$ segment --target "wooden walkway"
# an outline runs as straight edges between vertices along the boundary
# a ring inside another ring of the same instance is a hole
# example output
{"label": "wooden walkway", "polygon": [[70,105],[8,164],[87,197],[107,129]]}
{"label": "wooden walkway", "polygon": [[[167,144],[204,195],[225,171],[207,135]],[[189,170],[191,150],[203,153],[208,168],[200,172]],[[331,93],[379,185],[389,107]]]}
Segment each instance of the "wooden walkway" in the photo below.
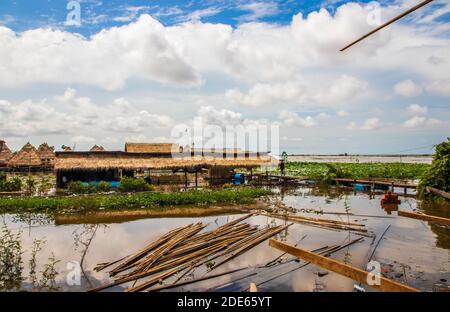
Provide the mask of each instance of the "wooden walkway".
{"label": "wooden walkway", "polygon": [[415,189],[417,188],[417,184],[408,183],[400,182],[392,180],[392,181],[371,180],[347,179],[342,178],[338,178],[333,180],[336,182],[341,183],[354,183],[354,184],[358,183],[372,185],[381,185],[395,187],[408,188]]}

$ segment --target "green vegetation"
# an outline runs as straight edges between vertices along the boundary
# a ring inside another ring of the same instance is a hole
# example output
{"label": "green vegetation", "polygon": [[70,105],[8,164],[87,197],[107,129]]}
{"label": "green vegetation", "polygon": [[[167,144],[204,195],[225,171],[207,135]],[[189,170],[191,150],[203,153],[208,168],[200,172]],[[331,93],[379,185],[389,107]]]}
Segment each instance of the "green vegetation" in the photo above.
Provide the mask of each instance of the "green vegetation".
{"label": "green vegetation", "polygon": [[353,179],[376,178],[399,179],[419,179],[428,169],[431,165],[425,164],[393,163],[314,163],[288,162],[286,165],[286,175],[307,177],[317,181],[328,181],[335,178],[349,178]]}
{"label": "green vegetation", "polygon": [[428,171],[424,175],[421,180],[418,189],[420,197],[429,196],[426,190],[427,186],[433,187],[439,189],[443,191],[450,192],[450,137],[447,140],[436,146],[435,150],[436,150],[432,163]]}
{"label": "green vegetation", "polygon": [[37,272],[37,257],[45,243],[45,240],[34,240],[30,252],[31,254],[28,262],[29,272],[28,277],[23,275],[24,264],[22,255],[26,252],[22,249],[21,238],[21,233],[20,231],[15,234],[4,224],[2,225],[0,239],[0,291],[18,291],[23,289],[24,282],[27,286],[27,290],[36,291],[54,291],[58,290],[56,283],[56,278],[58,274],[55,267],[58,262],[55,258],[53,252],[48,259],[48,263],[45,264],[42,271]]}
{"label": "green vegetation", "polygon": [[[107,192],[111,191],[111,184],[105,181],[101,181],[97,184],[91,183],[85,183],[78,181],[73,181],[68,184],[68,191],[73,194],[91,194],[96,193]],[[120,182],[119,186],[118,191],[125,193],[138,192],[153,191],[154,187],[146,182],[144,179],[139,178],[135,178],[123,177]]]}
{"label": "green vegetation", "polygon": [[17,192],[21,190],[22,188],[22,183],[21,179],[17,177],[11,178],[6,178],[6,175],[2,175],[1,177],[0,175],[0,192]]}
{"label": "green vegetation", "polygon": [[144,179],[134,178],[123,177],[120,182],[119,189],[119,191],[124,192],[139,192],[150,191],[153,189],[152,186],[147,183]]}
{"label": "green vegetation", "polygon": [[39,212],[56,213],[80,211],[87,209],[99,209],[106,210],[138,208],[156,208],[164,206],[187,205],[229,204],[244,203],[251,203],[256,198],[271,194],[271,191],[260,188],[231,188],[233,189],[210,190],[205,190],[182,192],[163,193],[153,192],[130,194],[98,195],[56,197],[44,198],[40,197],[32,198],[0,198],[0,213],[13,212]]}

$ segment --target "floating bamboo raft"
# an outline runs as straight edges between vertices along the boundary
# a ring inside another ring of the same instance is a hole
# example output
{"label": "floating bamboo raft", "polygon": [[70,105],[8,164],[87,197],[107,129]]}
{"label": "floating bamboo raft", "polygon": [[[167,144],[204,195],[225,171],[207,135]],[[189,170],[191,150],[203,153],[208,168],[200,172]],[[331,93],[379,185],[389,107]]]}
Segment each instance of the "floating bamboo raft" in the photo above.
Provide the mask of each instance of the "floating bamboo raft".
{"label": "floating bamboo raft", "polygon": [[[118,285],[134,282],[126,291],[131,292],[144,291],[161,284],[168,279],[175,276],[179,276],[175,283],[198,267],[204,264],[213,263],[209,266],[211,271],[288,228],[291,224],[260,229],[247,223],[240,223],[253,215],[250,214],[236,220],[232,221],[213,230],[201,233],[207,225],[201,223],[191,224],[171,230],[132,255],[107,263],[100,263],[94,270],[99,271],[111,268],[109,274],[114,279],[112,283],[95,288],[89,291],[98,291]],[[219,263],[215,264],[211,260],[219,258]]]}

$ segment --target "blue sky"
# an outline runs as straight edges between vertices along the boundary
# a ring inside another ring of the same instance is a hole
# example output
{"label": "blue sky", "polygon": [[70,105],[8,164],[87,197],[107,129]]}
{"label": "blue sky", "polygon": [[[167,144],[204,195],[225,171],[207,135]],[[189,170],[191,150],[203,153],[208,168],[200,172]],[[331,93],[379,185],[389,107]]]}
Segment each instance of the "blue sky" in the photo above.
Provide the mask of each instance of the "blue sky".
{"label": "blue sky", "polygon": [[204,1],[110,1],[80,0],[80,25],[67,25],[66,20],[72,9],[67,9],[68,0],[0,1],[0,43],[5,47],[0,54],[0,136],[16,149],[29,140],[36,144],[46,140],[57,146],[75,144],[85,149],[97,142],[110,149],[121,149],[124,141],[160,141],[170,139],[173,128],[201,117],[209,122],[227,124],[266,124],[280,127],[280,149],[295,153],[362,153],[431,152],[432,146],[450,136],[450,4],[444,0],[437,0],[344,53],[338,53],[340,47],[420,1],[414,0],[379,1],[237,1],[208,0]]}
{"label": "blue sky", "polygon": [[[333,13],[338,6],[352,1],[340,0],[329,0],[321,1],[307,0],[303,1],[287,0],[260,0],[256,1],[232,0],[212,0],[200,1],[196,0],[186,1],[168,0],[164,1],[142,0],[127,1],[115,0],[102,1],[98,0],[80,0],[81,16],[81,26],[68,26],[64,25],[69,10],[67,6],[70,1],[62,0],[39,0],[35,1],[17,0],[16,1],[0,1],[0,22],[16,31],[22,31],[39,27],[52,27],[78,33],[87,36],[94,34],[105,28],[116,26],[121,26],[137,19],[140,14],[150,14],[156,18],[165,25],[172,25],[185,22],[193,18],[192,14],[199,17],[203,22],[214,23],[223,23],[235,27],[241,23],[251,21],[255,21],[280,24],[289,24],[295,14],[300,12],[305,15],[323,8]],[[429,10],[437,10],[445,5],[438,1],[423,8],[421,14],[425,14]],[[435,22],[444,23],[450,21],[450,12],[436,17]],[[381,5],[395,3],[396,1],[381,0],[376,2]],[[373,0],[362,0],[357,3],[369,3]],[[400,22],[408,22],[409,16]]]}

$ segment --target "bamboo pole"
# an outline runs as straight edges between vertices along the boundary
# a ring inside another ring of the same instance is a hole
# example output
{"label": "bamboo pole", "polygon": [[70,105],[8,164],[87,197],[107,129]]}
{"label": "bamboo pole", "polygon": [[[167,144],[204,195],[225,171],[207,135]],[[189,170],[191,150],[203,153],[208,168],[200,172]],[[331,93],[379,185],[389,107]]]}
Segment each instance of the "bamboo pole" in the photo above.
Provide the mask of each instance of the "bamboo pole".
{"label": "bamboo pole", "polygon": [[359,232],[367,232],[367,230],[365,229],[349,226],[332,223],[325,222],[319,221],[314,221],[306,219],[297,218],[293,216],[284,215],[270,214],[266,214],[267,216],[295,222],[314,225],[325,228],[329,228],[341,230],[349,230]]}
{"label": "bamboo pole", "polygon": [[398,214],[400,216],[416,219],[433,222],[436,223],[450,226],[450,219],[446,218],[428,215],[424,214],[420,214],[411,212],[401,211],[399,209]]}
{"label": "bamboo pole", "polygon": [[344,47],[344,48],[340,49],[341,52],[361,41],[366,38],[380,30],[400,19],[418,9],[433,1],[434,0],[425,0],[413,7],[399,15],[390,20],[378,27],[374,29],[365,35],[361,37]]}
{"label": "bamboo pole", "polygon": [[293,224],[291,223],[284,226],[279,226],[272,229],[267,233],[264,234],[259,237],[258,237],[246,244],[242,246],[235,251],[224,259],[218,263],[214,265],[211,269],[211,271],[222,265],[237,256],[251,248],[252,248],[269,238],[277,234],[286,229]]}
{"label": "bamboo pole", "polygon": [[382,291],[397,292],[417,292],[418,290],[409,286],[400,283],[386,278],[382,276],[379,276],[380,281],[379,285],[370,285],[368,282],[368,277],[369,273],[336,260],[332,259],[298,248],[289,245],[279,241],[271,239],[269,242],[269,246],[273,247],[282,251],[290,253],[290,254],[319,266],[325,269],[339,274]]}
{"label": "bamboo pole", "polygon": [[169,285],[165,285],[153,288],[148,291],[152,291],[150,292],[164,290],[168,289],[175,288],[186,285],[206,280],[211,279],[222,276],[231,274],[249,269],[247,267],[243,267],[243,268],[236,269],[224,272],[211,275],[209,275],[199,278],[194,279],[187,281],[182,282]]}

